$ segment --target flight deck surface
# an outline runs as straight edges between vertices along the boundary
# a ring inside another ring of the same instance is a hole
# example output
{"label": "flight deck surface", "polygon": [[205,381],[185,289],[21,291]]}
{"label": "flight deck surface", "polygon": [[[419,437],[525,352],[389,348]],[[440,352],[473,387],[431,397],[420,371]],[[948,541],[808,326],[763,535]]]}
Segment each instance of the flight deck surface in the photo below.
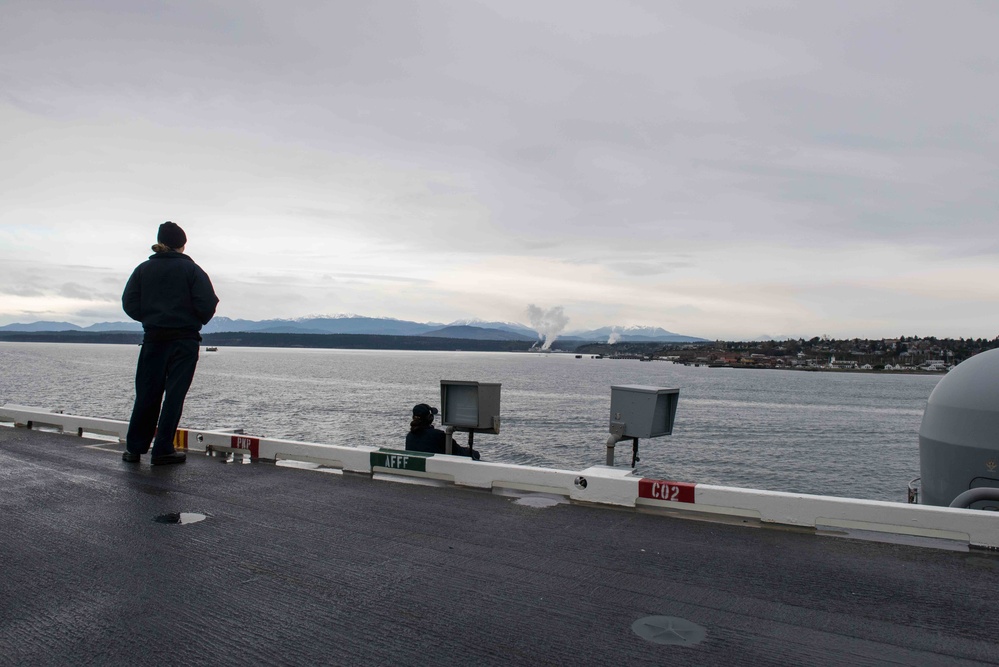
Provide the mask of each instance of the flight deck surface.
{"label": "flight deck surface", "polygon": [[[999,664],[999,555],[988,551],[966,553],[821,536],[802,531],[682,519],[638,510],[585,506],[538,497],[517,498],[452,486],[434,487],[289,468],[267,463],[238,464],[192,452],[186,465],[124,464],[118,444],[23,429],[0,428],[0,665],[108,664],[537,665],[885,665]],[[686,626],[648,617],[672,617],[701,627],[701,635]],[[192,523],[165,523],[180,514]]]}

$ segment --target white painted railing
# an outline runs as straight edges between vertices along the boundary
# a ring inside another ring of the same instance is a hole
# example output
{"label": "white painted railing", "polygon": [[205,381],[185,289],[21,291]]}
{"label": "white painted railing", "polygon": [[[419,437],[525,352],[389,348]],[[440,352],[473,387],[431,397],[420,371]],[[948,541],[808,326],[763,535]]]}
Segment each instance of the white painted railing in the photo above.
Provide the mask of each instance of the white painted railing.
{"label": "white painted railing", "polygon": [[[665,508],[694,517],[716,516],[750,518],[765,524],[779,524],[847,533],[851,531],[952,541],[956,544],[999,549],[999,514],[984,511],[778,492],[638,478],[629,469],[598,466],[576,471],[477,461],[463,457],[428,454],[363,446],[330,445],[251,436],[229,430],[179,429],[174,444],[180,449],[249,455],[251,459],[304,461],[357,473],[397,475],[433,479],[464,486],[487,489],[506,489],[562,495],[576,502],[630,507]],[[33,407],[6,405],[0,407],[0,419],[21,426],[43,426],[81,435],[89,433],[114,436],[124,441],[128,422],[71,415]]]}

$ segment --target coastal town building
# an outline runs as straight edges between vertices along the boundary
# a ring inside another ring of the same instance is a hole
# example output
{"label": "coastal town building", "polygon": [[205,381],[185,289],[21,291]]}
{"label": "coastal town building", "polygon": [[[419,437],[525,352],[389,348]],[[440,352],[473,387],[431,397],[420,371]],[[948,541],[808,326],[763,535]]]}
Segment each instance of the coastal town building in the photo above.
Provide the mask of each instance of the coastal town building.
{"label": "coastal town building", "polygon": [[576,351],[602,354],[610,358],[636,358],[665,360],[683,364],[722,367],[885,372],[945,373],[955,365],[976,354],[999,346],[999,339],[947,339],[908,337],[875,340],[855,339],[834,340],[827,337],[817,337],[810,339],[773,341],[685,343],[681,344],[645,343],[618,343],[614,345],[583,345]]}

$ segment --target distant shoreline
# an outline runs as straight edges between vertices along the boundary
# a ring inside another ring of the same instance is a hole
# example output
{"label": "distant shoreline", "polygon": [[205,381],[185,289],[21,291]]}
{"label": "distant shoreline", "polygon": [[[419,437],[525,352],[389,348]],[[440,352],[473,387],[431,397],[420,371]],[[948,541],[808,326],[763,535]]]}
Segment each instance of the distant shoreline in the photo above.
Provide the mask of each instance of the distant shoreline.
{"label": "distant shoreline", "polygon": [[[202,345],[216,347],[263,347],[286,348],[398,350],[449,351],[527,351],[536,343],[528,341],[498,341],[431,337],[357,334],[280,334],[245,332],[202,334]],[[138,345],[142,342],[143,332],[0,332],[0,342],[111,344]]]}
{"label": "distant shoreline", "polygon": [[[247,332],[243,333],[215,333],[203,335],[202,345],[206,347],[251,347],[287,349],[330,349],[424,351],[511,352],[530,353],[537,343],[521,341],[497,341],[414,336],[354,334],[275,334]],[[139,345],[144,335],[140,332],[0,332],[0,342],[101,344]],[[944,376],[946,372],[918,370],[852,369],[813,367],[781,367],[742,365],[715,365],[713,369],[786,370],[801,372],[849,373]],[[583,342],[574,350],[534,351],[539,354],[573,354],[595,344]],[[602,359],[615,360],[613,354],[603,354]],[[660,343],[667,347],[671,343]],[[623,358],[632,359],[636,357],[628,356]]]}
{"label": "distant shoreline", "polygon": [[853,374],[876,374],[880,375],[884,374],[907,375],[926,375],[941,376],[946,375],[947,371],[906,370],[866,369],[825,368],[819,367],[779,367],[759,366],[755,367],[751,366],[717,366],[713,368],[747,369],[750,370],[784,370],[800,372],[852,373]]}

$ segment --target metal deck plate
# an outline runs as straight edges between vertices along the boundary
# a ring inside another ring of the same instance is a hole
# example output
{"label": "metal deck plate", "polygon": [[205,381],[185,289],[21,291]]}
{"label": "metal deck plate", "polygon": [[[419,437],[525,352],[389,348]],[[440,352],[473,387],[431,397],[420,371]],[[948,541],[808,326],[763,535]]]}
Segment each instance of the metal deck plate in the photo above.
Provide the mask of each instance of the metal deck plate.
{"label": "metal deck plate", "polygon": [[[569,504],[539,509],[515,504],[510,497],[446,485],[383,484],[358,474],[326,475],[264,463],[222,466],[213,457],[189,456],[186,465],[123,464],[119,449],[94,448],[86,438],[0,428],[0,665],[120,664],[163,665],[331,664],[342,665],[658,665],[783,664],[806,665],[994,665],[999,654],[999,625],[994,592],[999,590],[999,556],[985,552],[961,553],[676,518],[632,510]],[[208,519],[191,525],[163,525],[151,519],[169,513],[200,513]],[[673,621],[648,621],[655,614],[692,621],[706,633]]]}

